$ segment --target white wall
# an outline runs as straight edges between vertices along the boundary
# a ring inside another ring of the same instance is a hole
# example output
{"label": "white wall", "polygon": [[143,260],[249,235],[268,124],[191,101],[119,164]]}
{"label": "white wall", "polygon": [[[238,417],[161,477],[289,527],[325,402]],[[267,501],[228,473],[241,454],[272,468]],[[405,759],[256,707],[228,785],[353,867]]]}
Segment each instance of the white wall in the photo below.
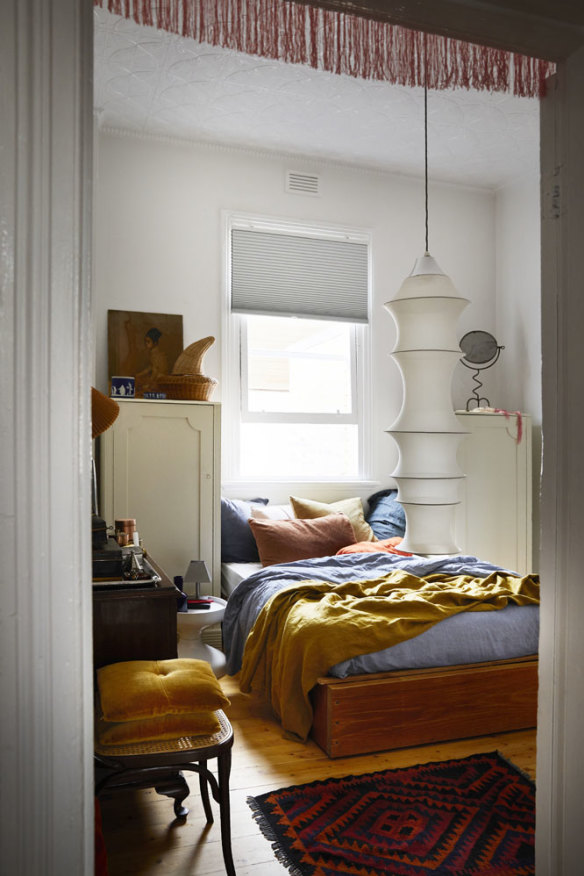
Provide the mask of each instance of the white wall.
{"label": "white wall", "polygon": [[[107,392],[107,309],[119,309],[183,314],[184,345],[209,334],[218,339],[205,357],[205,371],[220,381],[213,400],[221,400],[221,314],[223,281],[222,210],[236,210],[274,217],[347,225],[370,231],[373,243],[372,372],[374,405],[372,415],[373,453],[372,480],[386,486],[396,461],[394,442],[385,432],[397,417],[401,403],[401,375],[389,355],[395,343],[395,328],[382,303],[392,298],[424,248],[424,206],[423,181],[332,164],[298,160],[247,151],[130,136],[111,131],[101,133],[98,140],[94,264],[97,387]],[[448,185],[430,185],[430,250],[444,270],[449,273],[460,292],[472,301],[460,320],[460,333],[475,327],[495,329],[495,196],[489,192]],[[322,194],[318,197],[288,194],[285,190],[285,172],[290,169],[319,173]],[[456,407],[465,406],[470,373],[459,366],[464,375],[454,379],[454,400]]]}
{"label": "white wall", "polygon": [[506,375],[510,378],[500,382],[498,399],[500,406],[510,410],[522,410],[531,414],[535,423],[541,426],[541,392],[540,213],[539,177],[527,177],[499,191],[496,199],[497,247],[497,284],[496,311],[497,341],[505,345],[501,360]]}
{"label": "white wall", "polygon": [[520,410],[532,415],[532,484],[533,506],[533,568],[538,569],[540,524],[539,507],[541,468],[541,435],[542,413],[541,378],[541,321],[540,182],[538,176],[528,176],[498,191],[496,201],[496,249],[497,255],[496,338],[505,348],[497,365],[493,367],[507,378],[499,381],[495,405],[511,411]]}

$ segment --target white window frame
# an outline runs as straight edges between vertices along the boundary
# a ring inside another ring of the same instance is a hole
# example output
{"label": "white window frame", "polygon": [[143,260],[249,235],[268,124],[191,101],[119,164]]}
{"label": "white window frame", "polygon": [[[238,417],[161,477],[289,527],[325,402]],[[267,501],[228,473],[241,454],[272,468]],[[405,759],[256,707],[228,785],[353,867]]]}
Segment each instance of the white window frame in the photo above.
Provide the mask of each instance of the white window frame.
{"label": "white window frame", "polygon": [[369,301],[371,298],[371,232],[338,226],[293,222],[286,220],[225,211],[222,215],[223,240],[222,389],[222,480],[224,487],[236,489],[247,484],[249,480],[242,476],[239,467],[240,428],[242,422],[356,423],[359,434],[358,472],[355,478],[276,477],[264,477],[261,483],[341,483],[346,486],[359,485],[370,481],[371,463],[371,383],[370,324],[353,324],[354,351],[352,373],[353,412],[346,414],[269,413],[263,414],[245,411],[243,401],[244,374],[247,365],[242,360],[242,334],[245,330],[245,316],[231,311],[230,293],[231,261],[231,230],[235,227],[253,227],[288,233],[311,233],[319,237],[329,235],[348,237],[368,244]]}

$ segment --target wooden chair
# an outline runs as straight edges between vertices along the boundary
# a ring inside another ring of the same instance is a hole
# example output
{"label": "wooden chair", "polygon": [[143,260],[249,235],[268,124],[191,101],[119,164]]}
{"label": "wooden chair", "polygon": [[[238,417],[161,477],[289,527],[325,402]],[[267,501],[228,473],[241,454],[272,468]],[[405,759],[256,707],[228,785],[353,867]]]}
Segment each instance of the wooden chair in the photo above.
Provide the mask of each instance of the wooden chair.
{"label": "wooden chair", "polygon": [[[177,740],[151,740],[133,744],[100,746],[96,743],[95,753],[96,769],[96,797],[105,790],[127,788],[154,787],[158,793],[174,798],[174,813],[177,818],[185,819],[189,810],[182,804],[189,793],[189,787],[182,773],[185,769],[198,773],[200,791],[207,823],[211,824],[214,820],[209,797],[209,785],[215,801],[219,803],[222,848],[226,873],[230,876],[235,876],[231,845],[229,784],[233,730],[223,711],[216,711],[221,727],[214,735],[183,737]],[[207,762],[217,757],[217,777],[208,769]]]}

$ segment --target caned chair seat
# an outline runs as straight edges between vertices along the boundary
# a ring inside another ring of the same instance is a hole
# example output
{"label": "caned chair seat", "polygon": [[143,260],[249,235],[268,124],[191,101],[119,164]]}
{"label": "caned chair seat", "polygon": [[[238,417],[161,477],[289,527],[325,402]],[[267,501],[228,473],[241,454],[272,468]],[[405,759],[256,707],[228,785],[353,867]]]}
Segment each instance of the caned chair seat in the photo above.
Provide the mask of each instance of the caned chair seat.
{"label": "caned chair seat", "polygon": [[[219,805],[222,849],[227,876],[235,876],[231,845],[229,787],[233,733],[230,723],[223,711],[218,710],[216,714],[220,724],[220,730],[214,734],[197,736],[184,736],[178,739],[156,739],[127,744],[101,745],[97,741],[95,747],[96,773],[96,796],[106,789],[125,788],[154,787],[158,793],[174,798],[174,811],[177,818],[186,818],[189,810],[182,804],[190,792],[182,771],[198,772],[200,791],[207,823],[211,824],[214,820],[209,797],[209,785],[214,799]],[[208,769],[207,762],[217,757],[217,777]]]}

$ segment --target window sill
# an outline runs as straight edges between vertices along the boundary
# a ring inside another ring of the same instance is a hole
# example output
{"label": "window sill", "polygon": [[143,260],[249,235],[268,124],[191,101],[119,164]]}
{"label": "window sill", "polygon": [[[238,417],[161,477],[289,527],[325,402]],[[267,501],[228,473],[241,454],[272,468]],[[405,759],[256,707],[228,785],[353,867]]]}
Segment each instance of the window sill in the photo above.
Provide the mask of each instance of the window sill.
{"label": "window sill", "polygon": [[268,497],[271,503],[288,503],[290,494],[317,501],[331,502],[357,495],[365,498],[380,489],[393,484],[383,485],[378,481],[349,479],[345,480],[334,479],[324,480],[311,480],[301,479],[295,480],[265,479],[252,481],[241,479],[222,482],[222,495],[233,498],[241,498]]}

